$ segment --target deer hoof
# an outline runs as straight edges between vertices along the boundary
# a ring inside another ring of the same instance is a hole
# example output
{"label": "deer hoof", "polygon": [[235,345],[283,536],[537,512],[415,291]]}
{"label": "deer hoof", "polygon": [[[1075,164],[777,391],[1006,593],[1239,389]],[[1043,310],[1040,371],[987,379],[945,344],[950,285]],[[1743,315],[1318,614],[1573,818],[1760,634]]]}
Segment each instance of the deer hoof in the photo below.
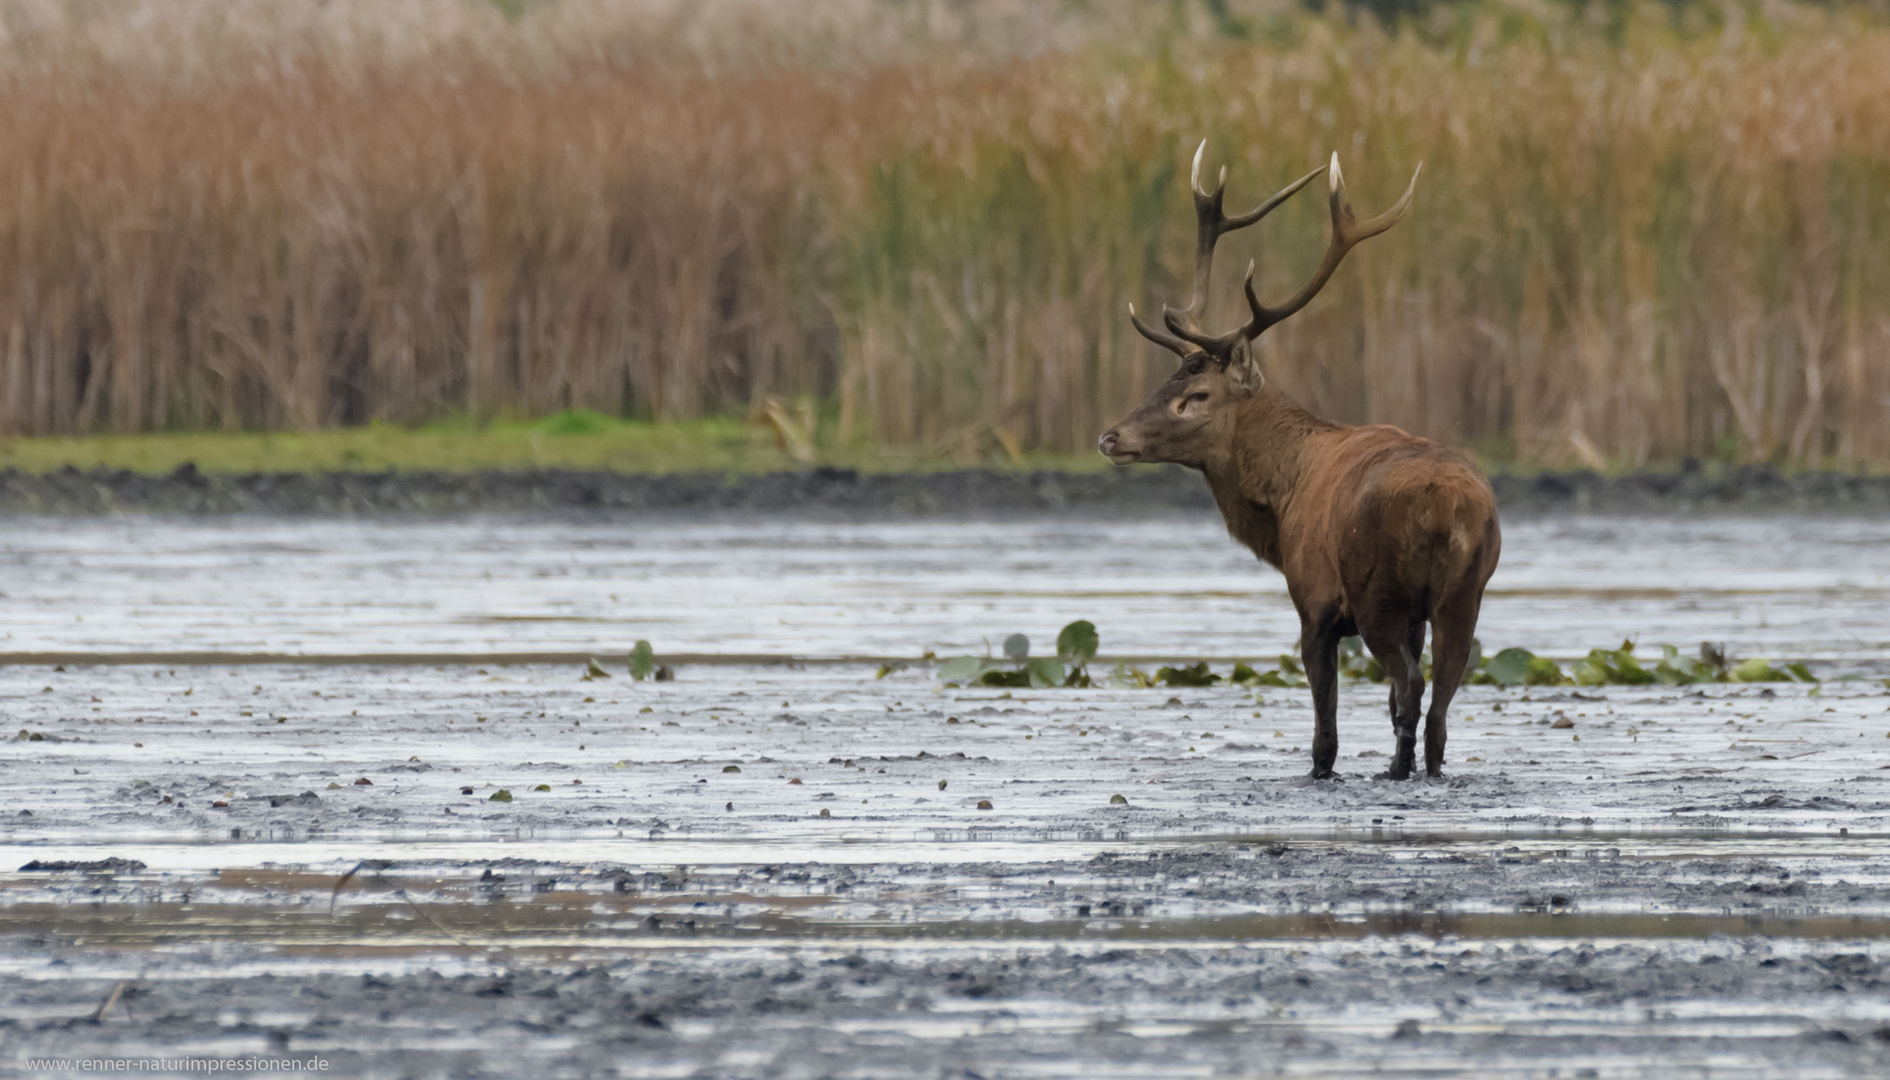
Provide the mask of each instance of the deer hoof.
{"label": "deer hoof", "polygon": [[1376,778],[1397,781],[1404,781],[1410,779],[1413,769],[1411,764],[1394,764],[1385,772],[1381,774]]}
{"label": "deer hoof", "polygon": [[1339,781],[1343,778],[1330,767],[1315,767],[1310,774],[1311,778],[1315,780],[1326,780]]}

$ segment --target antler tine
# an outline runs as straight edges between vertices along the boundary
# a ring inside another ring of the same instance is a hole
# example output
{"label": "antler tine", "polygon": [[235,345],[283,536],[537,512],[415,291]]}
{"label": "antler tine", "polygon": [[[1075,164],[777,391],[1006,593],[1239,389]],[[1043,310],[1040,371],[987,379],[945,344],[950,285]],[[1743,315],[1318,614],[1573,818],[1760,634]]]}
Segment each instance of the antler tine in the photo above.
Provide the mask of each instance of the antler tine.
{"label": "antler tine", "polygon": [[1147,339],[1185,358],[1199,350],[1181,338],[1152,328],[1139,319],[1131,302],[1129,306],[1130,319],[1136,330]]}
{"label": "antler tine", "polygon": [[1252,315],[1247,325],[1239,331],[1248,341],[1298,311],[1320,292],[1347,253],[1359,243],[1388,230],[1405,216],[1413,201],[1416,183],[1423,168],[1420,162],[1401,198],[1388,210],[1364,222],[1357,221],[1352,210],[1337,156],[1334,151],[1329,170],[1332,235],[1326,252],[1312,278],[1297,294],[1277,308],[1270,308],[1260,303],[1252,287],[1251,272],[1246,284],[1245,292]]}
{"label": "antler tine", "polygon": [[1250,212],[1230,218],[1225,215],[1223,208],[1226,168],[1220,168],[1214,189],[1210,192],[1203,189],[1200,181],[1201,167],[1206,145],[1205,138],[1198,147],[1193,159],[1190,182],[1197,218],[1197,242],[1196,265],[1190,301],[1187,307],[1175,310],[1164,305],[1164,322],[1177,331],[1184,326],[1191,331],[1204,313],[1209,291],[1214,250],[1219,238],[1226,233],[1247,227],[1257,222],[1326,169],[1322,166],[1298,179]]}
{"label": "antler tine", "polygon": [[[1324,286],[1346,254],[1359,243],[1391,228],[1408,212],[1422,167],[1420,163],[1401,199],[1385,212],[1364,222],[1357,222],[1350,205],[1336,151],[1331,158],[1329,169],[1332,236],[1327,250],[1311,281],[1281,307],[1269,308],[1260,302],[1253,288],[1254,265],[1250,262],[1243,288],[1252,315],[1246,324],[1224,334],[1212,337],[1186,326],[1171,315],[1165,321],[1171,332],[1213,356],[1227,358],[1240,341],[1249,341],[1304,307]],[[1262,208],[1268,210],[1311,178],[1317,170]]]}

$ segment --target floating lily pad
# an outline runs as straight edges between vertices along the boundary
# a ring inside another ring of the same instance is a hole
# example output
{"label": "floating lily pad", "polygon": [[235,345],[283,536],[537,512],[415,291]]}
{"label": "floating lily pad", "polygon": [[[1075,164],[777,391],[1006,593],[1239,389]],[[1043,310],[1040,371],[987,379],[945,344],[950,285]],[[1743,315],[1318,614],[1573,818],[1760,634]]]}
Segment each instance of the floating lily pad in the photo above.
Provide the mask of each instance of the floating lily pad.
{"label": "floating lily pad", "polygon": [[1732,680],[1740,682],[1788,682],[1793,681],[1791,673],[1773,667],[1767,659],[1754,657],[1746,660],[1733,667],[1729,673]]}
{"label": "floating lily pad", "polygon": [[1064,685],[1067,673],[1064,664],[1059,660],[1048,658],[1042,658],[1026,661],[1025,670],[1029,685],[1036,688],[1058,687]]}
{"label": "floating lily pad", "polygon": [[1003,643],[1003,651],[1006,657],[1015,661],[1023,661],[1028,658],[1030,645],[1029,640],[1024,634],[1016,633],[1007,637]]}
{"label": "floating lily pad", "polygon": [[1056,644],[1058,658],[1066,663],[1080,666],[1086,663],[1095,656],[1099,648],[1099,635],[1094,625],[1085,619],[1068,623],[1059,633]]}
{"label": "floating lily pad", "polygon": [[505,803],[509,803],[513,801],[513,797],[509,790],[503,789],[499,789],[488,797],[488,801]]}
{"label": "floating lily pad", "polygon": [[650,679],[655,671],[655,666],[652,647],[647,640],[637,640],[628,655],[628,666],[631,677],[638,681]]}
{"label": "floating lily pad", "polygon": [[982,672],[984,661],[976,657],[958,657],[946,661],[939,665],[938,673],[940,680],[947,685],[961,685],[975,682]]}
{"label": "floating lily pad", "polygon": [[1475,683],[1492,683],[1503,686],[1534,685],[1557,685],[1567,682],[1567,678],[1555,662],[1545,657],[1539,657],[1524,648],[1512,647],[1501,651],[1489,659],[1481,673],[1469,680]]}

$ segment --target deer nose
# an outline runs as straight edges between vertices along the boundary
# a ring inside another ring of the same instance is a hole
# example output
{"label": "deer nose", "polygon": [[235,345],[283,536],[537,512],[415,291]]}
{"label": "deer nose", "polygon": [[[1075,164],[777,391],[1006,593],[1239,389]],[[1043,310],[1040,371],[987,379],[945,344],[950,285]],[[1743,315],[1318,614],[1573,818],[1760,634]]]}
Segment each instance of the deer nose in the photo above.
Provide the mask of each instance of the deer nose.
{"label": "deer nose", "polygon": [[1100,436],[1098,443],[1099,450],[1103,455],[1108,456],[1113,454],[1118,440],[1118,433],[1113,429]]}

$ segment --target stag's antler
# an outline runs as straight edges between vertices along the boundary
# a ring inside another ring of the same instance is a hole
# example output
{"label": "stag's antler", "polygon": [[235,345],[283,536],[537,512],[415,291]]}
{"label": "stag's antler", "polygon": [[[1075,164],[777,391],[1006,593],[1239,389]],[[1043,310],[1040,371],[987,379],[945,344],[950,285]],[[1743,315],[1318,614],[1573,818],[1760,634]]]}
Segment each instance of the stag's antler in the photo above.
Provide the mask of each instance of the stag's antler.
{"label": "stag's antler", "polygon": [[[1207,301],[1214,249],[1219,238],[1226,233],[1250,226],[1260,220],[1322,172],[1324,167],[1309,172],[1248,213],[1227,218],[1223,209],[1226,169],[1221,167],[1215,189],[1210,193],[1202,190],[1200,175],[1206,140],[1202,140],[1194,156],[1190,181],[1197,217],[1197,245],[1196,266],[1190,303],[1186,308],[1177,311],[1164,305],[1164,321],[1172,330],[1186,325],[1190,331],[1196,330]],[[1199,351],[1184,339],[1149,327],[1140,320],[1130,304],[1131,321],[1143,336],[1184,357]]]}
{"label": "stag's antler", "polygon": [[[1260,302],[1253,288],[1254,265],[1250,262],[1243,288],[1252,315],[1245,324],[1219,336],[1210,336],[1187,324],[1204,297],[1207,276],[1203,263],[1211,255],[1212,241],[1208,239],[1208,222],[1200,208],[1202,197],[1197,186],[1196,201],[1201,220],[1202,252],[1197,261],[1196,294],[1190,308],[1179,312],[1164,308],[1164,322],[1172,334],[1156,334],[1135,319],[1135,326],[1147,337],[1185,356],[1200,351],[1224,362],[1232,358],[1234,349],[1300,310],[1322,289],[1346,254],[1359,243],[1392,227],[1408,212],[1422,167],[1420,163],[1401,199],[1385,212],[1362,223],[1356,220],[1350,205],[1336,151],[1328,168],[1332,234],[1326,253],[1310,281],[1285,304],[1270,308]],[[1254,221],[1317,174],[1317,170],[1270,200],[1254,216]]]}

